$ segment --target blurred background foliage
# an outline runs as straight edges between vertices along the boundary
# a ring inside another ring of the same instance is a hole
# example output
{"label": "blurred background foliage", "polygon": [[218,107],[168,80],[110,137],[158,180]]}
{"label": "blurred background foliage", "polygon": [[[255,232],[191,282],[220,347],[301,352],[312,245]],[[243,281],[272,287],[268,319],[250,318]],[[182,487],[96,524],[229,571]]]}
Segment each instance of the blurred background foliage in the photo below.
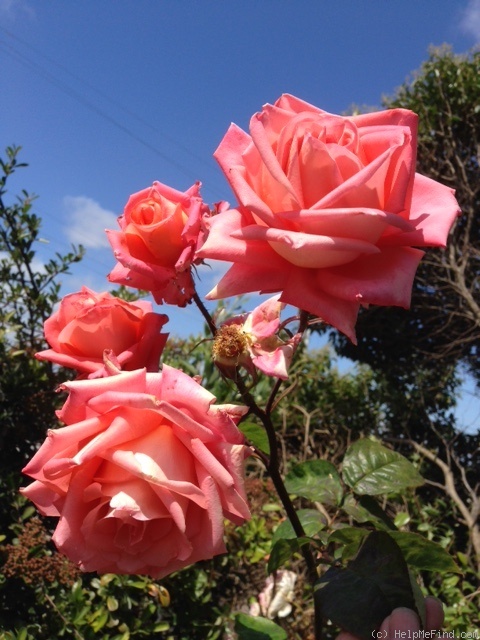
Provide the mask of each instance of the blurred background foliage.
{"label": "blurred background foliage", "polygon": [[[464,213],[456,224],[447,249],[429,251],[421,265],[415,285],[411,310],[372,308],[362,311],[357,328],[359,347],[354,347],[339,334],[325,327],[334,346],[312,351],[303,346],[279,395],[283,397],[274,414],[284,474],[298,461],[323,458],[340,467],[346,449],[360,437],[374,436],[411,459],[427,480],[421,488],[383,497],[381,506],[401,531],[419,532],[451,552],[462,572],[422,575],[422,587],[445,602],[448,630],[469,631],[479,625],[480,515],[479,433],[462,433],[457,426],[455,409],[461,374],[465,369],[479,383],[480,329],[480,240],[479,236],[480,150],[480,53],[461,58],[446,48],[433,52],[416,75],[385,101],[385,106],[410,108],[420,115],[418,171],[454,188]],[[59,277],[84,255],[81,246],[39,268],[35,257],[41,221],[32,211],[33,197],[23,191],[11,205],[6,203],[8,176],[21,167],[17,149],[10,147],[2,158],[0,184],[0,409],[0,639],[14,640],[162,638],[166,640],[233,640],[234,613],[246,611],[264,587],[272,535],[284,519],[276,495],[260,461],[253,455],[247,462],[247,492],[254,517],[242,527],[226,526],[228,555],[195,565],[158,583],[148,577],[82,574],[53,548],[50,539],[54,523],[38,515],[18,493],[21,469],[55,423],[54,409],[63,401],[53,391],[70,373],[34,359],[32,354],[45,347],[41,332],[43,322],[51,313],[60,293]],[[206,334],[168,341],[164,361],[202,379],[202,384],[222,402],[239,402],[234,386],[219,375],[210,357],[211,343]],[[276,621],[292,639],[313,639],[311,601],[301,559],[294,556],[286,565],[298,574],[291,615]],[[352,524],[353,520],[337,507],[297,500],[298,508],[315,507],[331,531]],[[260,406],[266,405],[272,382],[262,375],[251,390]],[[349,368],[339,367],[339,355],[351,360]]]}

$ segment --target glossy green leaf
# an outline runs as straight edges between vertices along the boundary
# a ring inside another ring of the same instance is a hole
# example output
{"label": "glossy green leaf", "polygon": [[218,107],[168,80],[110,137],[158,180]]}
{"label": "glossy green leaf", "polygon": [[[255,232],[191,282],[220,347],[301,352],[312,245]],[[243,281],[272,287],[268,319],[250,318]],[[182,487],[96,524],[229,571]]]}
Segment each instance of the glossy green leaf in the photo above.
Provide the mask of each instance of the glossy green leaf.
{"label": "glossy green leaf", "polygon": [[323,460],[311,460],[296,465],[287,475],[285,479],[285,485],[290,493],[298,495],[316,502],[333,505],[339,505],[343,496],[343,489],[339,475],[334,465],[327,461]]}
{"label": "glossy green leaf", "polygon": [[[302,509],[297,511],[297,515],[302,525],[306,536],[311,537],[315,536],[318,532],[324,528],[325,524],[324,518],[318,510],[314,509]],[[278,525],[272,537],[272,546],[280,539],[291,539],[296,537],[293,527],[288,519]]]}
{"label": "glossy green leaf", "polygon": [[239,428],[246,438],[249,441],[257,448],[267,454],[271,453],[267,434],[264,427],[251,422],[243,422],[239,424]]}
{"label": "glossy green leaf", "polygon": [[410,581],[409,571],[400,549],[391,536],[387,532],[376,531],[369,534],[362,545],[358,554],[345,568],[331,567],[316,583],[314,596],[324,615],[337,625],[363,640],[370,640],[373,632],[395,607],[406,607],[416,610],[415,601]]}
{"label": "glossy green leaf", "polygon": [[403,532],[398,531],[389,533],[401,549],[408,565],[415,569],[420,570],[433,571],[441,573],[449,572],[456,573],[461,573],[461,570],[455,562],[450,554],[440,545],[418,534],[411,532]]}
{"label": "glossy green leaf", "polygon": [[262,617],[256,617],[241,613],[235,615],[235,623],[234,630],[238,635],[238,640],[287,640],[287,634],[283,629],[272,621]]}
{"label": "glossy green leaf", "polygon": [[375,440],[363,439],[353,444],[345,454],[343,465],[343,478],[345,482],[356,494],[374,495],[399,492],[408,487],[417,487],[425,482],[413,464],[400,454],[385,447]]}

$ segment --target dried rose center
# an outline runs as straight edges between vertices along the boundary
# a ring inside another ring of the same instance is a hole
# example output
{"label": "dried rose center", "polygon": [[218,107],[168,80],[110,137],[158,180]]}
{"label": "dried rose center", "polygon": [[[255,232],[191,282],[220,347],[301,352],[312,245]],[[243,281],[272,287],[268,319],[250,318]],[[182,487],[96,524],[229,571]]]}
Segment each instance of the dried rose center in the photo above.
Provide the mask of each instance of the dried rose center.
{"label": "dried rose center", "polygon": [[213,356],[215,360],[232,360],[241,356],[246,350],[248,342],[245,334],[238,325],[223,325],[218,331],[214,340],[213,347]]}

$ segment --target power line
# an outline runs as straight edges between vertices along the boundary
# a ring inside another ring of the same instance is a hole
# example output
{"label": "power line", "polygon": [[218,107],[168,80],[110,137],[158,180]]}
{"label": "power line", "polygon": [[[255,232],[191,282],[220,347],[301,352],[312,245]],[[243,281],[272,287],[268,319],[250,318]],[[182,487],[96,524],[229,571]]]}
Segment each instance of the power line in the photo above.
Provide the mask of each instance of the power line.
{"label": "power line", "polygon": [[[195,181],[199,178],[193,175],[191,171],[182,164],[178,162],[138,135],[128,127],[92,102],[79,92],[32,60],[10,44],[0,39],[0,48],[4,53],[35,73],[64,93],[85,107],[89,109],[165,161],[191,180]],[[204,164],[210,170],[208,164],[190,151],[169,138],[159,130],[125,108],[109,98],[109,101],[119,108],[161,135],[171,143],[185,151]],[[101,96],[105,95],[96,89],[92,89]],[[92,86],[80,79],[78,80],[90,87]],[[1,30],[10,35],[8,31],[0,27]],[[211,192],[212,187],[205,187]],[[78,77],[68,72],[73,77]],[[63,65],[57,65],[63,69]]]}
{"label": "power line", "polygon": [[[84,95],[10,43],[0,39],[0,50],[8,56],[46,81],[80,104],[108,122],[165,161],[191,180],[196,180],[198,176],[193,176],[189,169],[161,151],[156,147],[138,135],[132,130],[89,99]],[[127,115],[156,133],[175,146],[201,163],[211,172],[212,168],[201,158],[129,109],[115,101],[111,97],[80,77],[74,74],[66,67],[0,26],[0,31],[10,38],[15,40],[35,53],[36,56],[42,58],[67,74],[77,82],[85,86],[90,90],[122,111]],[[114,266],[115,262],[112,255],[112,263],[106,264],[88,252],[88,259],[89,267],[85,269],[86,263],[82,261],[82,265],[86,272],[105,278]],[[62,252],[72,249],[69,244],[50,236],[43,246],[46,250],[49,245],[54,253],[57,246]],[[42,219],[47,218],[57,222],[64,222],[60,218],[49,213],[38,213]],[[48,249],[43,257],[48,260]],[[205,188],[212,192],[211,186]],[[49,236],[49,233],[41,235]],[[93,264],[98,268],[92,268]]]}
{"label": "power line", "polygon": [[0,26],[0,30],[4,32],[9,37],[20,43],[42,58],[58,68],[75,80],[87,87],[103,99],[107,101],[126,114],[162,137],[171,144],[177,147],[187,154],[201,163],[209,170],[212,168],[207,164],[203,158],[192,152],[192,150],[178,142],[179,141],[169,136],[157,127],[143,118],[123,104],[113,99],[111,95],[99,89],[84,78],[70,71],[67,67],[51,57],[46,55],[41,51],[26,41]]}

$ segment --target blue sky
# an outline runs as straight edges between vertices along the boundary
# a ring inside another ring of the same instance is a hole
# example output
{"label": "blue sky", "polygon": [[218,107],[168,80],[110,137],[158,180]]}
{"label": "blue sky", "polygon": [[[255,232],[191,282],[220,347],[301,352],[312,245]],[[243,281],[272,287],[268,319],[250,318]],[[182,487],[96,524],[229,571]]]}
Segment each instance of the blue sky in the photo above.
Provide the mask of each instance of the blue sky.
{"label": "blue sky", "polygon": [[[464,53],[480,41],[480,0],[175,0],[0,0],[0,145],[21,144],[23,160],[30,164],[9,184],[13,194],[23,188],[39,195],[35,210],[43,219],[43,236],[50,244],[41,246],[40,258],[68,250],[70,242],[81,242],[87,246],[87,256],[64,281],[64,291],[76,291],[83,283],[99,291],[109,288],[105,276],[115,264],[102,229],[114,228],[129,195],[158,180],[182,191],[201,179],[206,202],[234,198],[211,156],[232,120],[245,129],[252,114],[287,91],[328,111],[340,113],[354,104],[380,107],[382,95],[391,94],[427,58],[429,45],[451,44],[456,53]],[[173,333],[196,331],[201,322],[194,307],[180,312],[169,310]],[[219,269],[201,271],[200,293],[210,289]]]}

